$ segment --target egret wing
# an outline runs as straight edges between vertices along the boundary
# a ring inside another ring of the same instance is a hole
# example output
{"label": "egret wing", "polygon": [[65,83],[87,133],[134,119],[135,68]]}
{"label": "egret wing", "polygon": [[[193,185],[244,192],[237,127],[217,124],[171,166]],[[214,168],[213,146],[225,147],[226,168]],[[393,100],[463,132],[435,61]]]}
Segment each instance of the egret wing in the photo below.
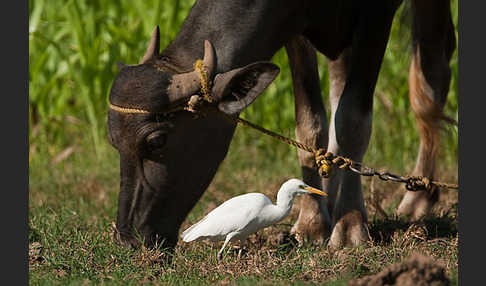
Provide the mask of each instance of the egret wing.
{"label": "egret wing", "polygon": [[251,193],[232,198],[216,208],[200,221],[186,230],[181,235],[184,241],[188,242],[198,239],[210,238],[214,240],[221,240],[225,238],[228,233],[242,230],[251,222],[264,206],[272,202],[267,197],[262,194],[256,193]]}

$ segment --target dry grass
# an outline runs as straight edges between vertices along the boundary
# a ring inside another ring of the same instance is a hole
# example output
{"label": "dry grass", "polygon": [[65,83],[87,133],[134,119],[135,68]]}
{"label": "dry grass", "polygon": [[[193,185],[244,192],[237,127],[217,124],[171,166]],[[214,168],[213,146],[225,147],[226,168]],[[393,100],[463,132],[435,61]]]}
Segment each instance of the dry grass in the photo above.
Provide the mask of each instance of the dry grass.
{"label": "dry grass", "polygon": [[373,240],[366,247],[333,251],[326,248],[309,244],[299,247],[296,241],[290,236],[286,225],[271,227],[249,237],[250,242],[248,247],[240,259],[237,258],[237,250],[229,249],[221,261],[217,260],[216,253],[221,244],[213,244],[208,242],[194,243],[180,243],[172,253],[157,249],[153,250],[143,249],[132,257],[132,264],[142,270],[155,266],[157,275],[149,281],[156,283],[161,283],[160,278],[174,273],[183,281],[197,277],[206,284],[216,283],[221,285],[238,284],[234,281],[240,278],[256,277],[260,281],[274,284],[295,282],[320,283],[360,277],[379,272],[386,266],[409,257],[415,251],[432,257],[446,268],[446,276],[451,277],[457,274],[457,246],[458,240],[456,222],[451,221],[450,217],[441,217],[428,222],[427,229],[433,229],[432,225],[438,222],[451,228],[448,233],[440,233],[429,230],[429,235],[422,237],[412,234],[415,227],[407,228],[407,223],[395,220],[375,221],[370,225]]}
{"label": "dry grass", "polygon": [[[363,191],[369,219],[370,243],[363,248],[347,249],[333,252],[325,247],[306,243],[300,246],[289,234],[292,223],[296,220],[300,204],[296,201],[289,217],[282,222],[250,236],[248,246],[239,260],[234,248],[228,248],[220,262],[216,257],[221,243],[198,242],[194,243],[180,242],[172,252],[161,248],[132,250],[120,247],[112,241],[112,223],[116,216],[119,176],[117,153],[111,148],[102,156],[103,160],[97,160],[80,145],[69,157],[55,165],[51,165],[55,152],[49,157],[35,157],[30,169],[29,209],[30,283],[34,285],[42,284],[163,285],[256,285],[285,285],[319,284],[346,285],[349,280],[377,273],[389,265],[402,261],[416,251],[430,256],[442,264],[453,285],[457,284],[458,248],[457,191],[443,191],[433,216],[422,224],[410,225],[407,221],[393,217],[393,211],[404,193],[398,184],[363,178]],[[246,192],[262,192],[274,201],[280,184],[290,177],[299,177],[300,171],[294,152],[289,152],[286,146],[277,146],[274,151],[288,154],[274,159],[264,157],[268,154],[250,146],[233,144],[227,158],[220,168],[210,187],[188,216],[182,226],[181,231],[201,218],[225,200]],[[441,166],[441,179],[448,181],[457,181],[457,166]]]}

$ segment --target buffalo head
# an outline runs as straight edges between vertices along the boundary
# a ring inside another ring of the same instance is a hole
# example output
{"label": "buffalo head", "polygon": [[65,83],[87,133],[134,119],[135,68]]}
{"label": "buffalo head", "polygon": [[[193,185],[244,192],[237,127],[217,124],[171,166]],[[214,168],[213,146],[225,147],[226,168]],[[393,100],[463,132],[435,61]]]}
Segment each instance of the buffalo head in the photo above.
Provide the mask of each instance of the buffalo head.
{"label": "buffalo head", "polygon": [[165,62],[159,53],[159,31],[156,27],[147,50],[139,65],[123,65],[113,83],[110,94],[111,109],[108,114],[108,134],[110,142],[118,151],[120,156],[120,188],[116,226],[121,241],[138,247],[140,237],[149,246],[165,241],[165,246],[174,246],[177,242],[178,229],[189,212],[209,185],[227,151],[236,126],[233,121],[227,120],[226,116],[236,116],[255,100],[274,79],[280,70],[277,66],[269,62],[257,62],[246,66],[216,74],[217,58],[212,44],[208,41],[201,41],[201,51],[204,47],[203,65],[212,84],[211,95],[211,102],[203,105],[204,115],[200,116],[186,111],[165,114],[201,91],[200,75],[195,71],[179,71]]}

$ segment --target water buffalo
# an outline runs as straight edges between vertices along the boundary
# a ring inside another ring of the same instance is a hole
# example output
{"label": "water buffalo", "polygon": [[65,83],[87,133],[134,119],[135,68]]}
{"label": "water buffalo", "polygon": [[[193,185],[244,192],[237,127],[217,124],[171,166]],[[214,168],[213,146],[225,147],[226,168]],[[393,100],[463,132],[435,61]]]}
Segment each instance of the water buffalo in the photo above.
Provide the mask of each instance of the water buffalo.
{"label": "water buffalo", "polygon": [[[110,96],[111,108],[108,115],[108,133],[110,142],[120,153],[120,188],[116,226],[121,242],[138,247],[140,236],[148,246],[164,241],[168,247],[176,245],[180,225],[209,185],[226,154],[236,126],[234,122],[223,119],[223,114],[236,116],[255,100],[280,72],[277,66],[267,61],[282,47],[286,48],[291,68],[295,96],[296,138],[303,143],[360,161],[366,151],[371,132],[373,95],[393,18],[402,0],[359,1],[355,0],[331,1],[255,0],[197,0],[184,22],[178,34],[164,50],[160,52],[158,27],[154,31],[145,55],[138,65],[122,65],[112,85]],[[434,178],[438,145],[438,126],[444,117],[442,113],[450,82],[449,62],[456,45],[449,0],[411,1],[413,16],[413,58],[410,69],[410,98],[412,109],[416,116],[421,140],[415,174]],[[327,179],[319,178],[311,152],[298,151],[304,182],[329,193],[328,200],[308,195],[301,200],[301,211],[291,231],[319,242],[329,237],[331,247],[356,246],[368,241],[367,216],[363,200],[360,177],[349,172],[336,171]],[[210,103],[206,105],[206,115],[195,119],[191,112],[164,113],[200,92],[201,76],[192,65],[201,58],[212,85]],[[411,215],[415,220],[426,214],[437,199],[438,189],[427,192],[406,192],[397,213]],[[331,120],[328,128],[318,77],[316,50],[327,57],[330,77]]]}

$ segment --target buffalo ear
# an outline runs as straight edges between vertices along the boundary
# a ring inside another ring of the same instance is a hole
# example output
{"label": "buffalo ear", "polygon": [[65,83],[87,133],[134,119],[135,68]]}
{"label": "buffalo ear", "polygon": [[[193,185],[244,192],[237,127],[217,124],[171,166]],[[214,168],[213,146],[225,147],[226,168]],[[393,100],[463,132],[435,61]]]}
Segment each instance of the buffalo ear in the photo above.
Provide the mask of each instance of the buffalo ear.
{"label": "buffalo ear", "polygon": [[212,90],[212,96],[218,103],[218,109],[227,114],[232,115],[236,115],[240,113],[254,101],[266,88],[275,78],[278,74],[280,70],[278,66],[270,62],[256,62],[241,68],[230,71],[222,74],[218,74],[215,78]]}

